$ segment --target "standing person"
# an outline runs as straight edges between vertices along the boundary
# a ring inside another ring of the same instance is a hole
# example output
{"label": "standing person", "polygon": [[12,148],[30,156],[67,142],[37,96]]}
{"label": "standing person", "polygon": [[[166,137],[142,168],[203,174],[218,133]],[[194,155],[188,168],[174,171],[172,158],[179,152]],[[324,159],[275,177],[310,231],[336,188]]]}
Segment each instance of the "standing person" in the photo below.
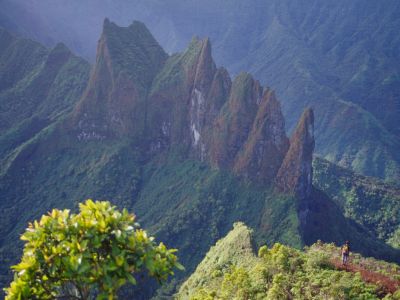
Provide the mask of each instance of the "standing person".
{"label": "standing person", "polygon": [[346,241],[344,245],[341,247],[342,261],[342,265],[346,265],[347,264],[350,252],[350,248],[349,241]]}

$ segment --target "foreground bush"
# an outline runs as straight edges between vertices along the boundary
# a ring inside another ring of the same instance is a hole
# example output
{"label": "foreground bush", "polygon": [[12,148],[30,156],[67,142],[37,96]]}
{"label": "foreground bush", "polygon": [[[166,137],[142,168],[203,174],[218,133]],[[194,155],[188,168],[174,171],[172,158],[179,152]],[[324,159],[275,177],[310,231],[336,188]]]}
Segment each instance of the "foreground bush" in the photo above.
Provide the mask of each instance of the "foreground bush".
{"label": "foreground bush", "polygon": [[9,288],[5,289],[7,300],[22,299],[116,299],[117,290],[128,282],[134,285],[136,281],[133,275],[140,271],[145,270],[159,281],[165,281],[169,275],[173,275],[173,268],[182,268],[174,254],[175,249],[167,249],[161,242],[158,246],[135,221],[135,216],[128,213],[125,209],[121,212],[108,202],[94,202],[88,199],[84,204],[80,204],[80,213],[71,215],[69,210],[54,210],[29,226],[20,239],[26,242],[22,258],[19,264],[12,267],[15,273],[15,277]]}

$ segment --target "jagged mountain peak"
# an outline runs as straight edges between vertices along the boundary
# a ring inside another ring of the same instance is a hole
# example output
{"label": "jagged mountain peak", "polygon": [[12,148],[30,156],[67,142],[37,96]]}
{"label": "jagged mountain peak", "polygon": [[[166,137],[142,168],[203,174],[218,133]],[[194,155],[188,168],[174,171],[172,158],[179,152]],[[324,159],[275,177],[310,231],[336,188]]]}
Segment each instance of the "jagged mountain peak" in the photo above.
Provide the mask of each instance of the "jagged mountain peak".
{"label": "jagged mountain peak", "polygon": [[199,48],[201,49],[202,48],[205,46],[207,47],[211,47],[211,43],[209,37],[206,37],[202,38],[198,36],[194,35],[196,36],[193,36],[188,46],[188,49]]}
{"label": "jagged mountain peak", "polygon": [[52,49],[52,51],[66,51],[71,52],[70,50],[64,43],[60,42],[56,44]]}
{"label": "jagged mountain peak", "polygon": [[212,49],[210,40],[207,37],[202,39],[195,36],[190,43],[186,50],[182,55],[180,63],[185,71],[187,80],[192,84],[194,88],[200,91],[204,94],[208,92],[216,70],[216,65],[213,59],[212,54]]}
{"label": "jagged mountain peak", "polygon": [[52,48],[48,56],[46,64],[53,64],[58,62],[59,61],[64,61],[69,58],[72,54],[72,53],[67,46],[63,43],[57,43],[55,47]]}
{"label": "jagged mountain peak", "polygon": [[201,47],[200,53],[198,59],[197,67],[194,82],[195,87],[199,89],[205,90],[209,89],[215,73],[216,71],[216,66],[212,56],[211,48],[211,44],[208,38],[206,38],[200,41]]}
{"label": "jagged mountain peak", "polygon": [[[314,117],[314,112],[312,108],[309,107],[305,109],[302,115],[300,120],[300,124],[305,124],[301,126],[306,126],[310,128],[311,129],[313,129]],[[310,132],[310,136],[314,137],[313,136],[313,133]]]}
{"label": "jagged mountain peak", "polygon": [[[188,47],[183,53],[172,55],[166,62],[163,68],[153,82],[149,100],[150,109],[148,116],[149,130],[153,131],[149,149],[157,152],[170,146],[178,144],[187,146],[195,150],[203,159],[206,155],[206,124],[211,124],[221,105],[226,100],[226,87],[230,85],[221,74],[216,78],[217,69],[211,53],[211,44],[208,38],[201,39],[194,37]],[[218,103],[213,103],[218,99]],[[229,77],[228,73],[224,74]]]}
{"label": "jagged mountain peak", "polygon": [[315,145],[314,136],[314,114],[312,108],[307,108],[303,113],[290,140],[290,146],[281,167],[278,172],[276,180],[276,184],[279,191],[294,194],[300,199],[306,199],[311,195],[312,187],[312,157]]}
{"label": "jagged mountain peak", "polygon": [[232,168],[234,164],[235,158],[248,138],[248,135],[250,131],[258,108],[258,104],[261,98],[262,92],[262,86],[249,74],[244,72],[235,77],[232,83],[228,99],[222,108],[215,122],[215,127],[213,131],[213,141],[211,145],[211,151],[210,160],[212,165],[219,168]]}
{"label": "jagged mountain peak", "polygon": [[167,55],[157,42],[143,23],[136,21],[128,27],[121,27],[105,18],[103,26],[103,32],[98,44],[96,62],[93,68],[89,84],[74,113],[74,126],[78,131],[77,136],[79,140],[102,139],[112,136],[133,135],[142,134],[144,127],[144,119],[145,103],[148,92],[155,77],[166,61]]}
{"label": "jagged mountain peak", "polygon": [[115,70],[127,72],[129,75],[134,76],[136,80],[144,79],[146,84],[151,83],[149,77],[153,78],[165,61],[167,57],[167,55],[144,24],[144,23],[135,20],[130,26],[126,27],[119,26],[105,18],[103,26],[103,31],[98,46],[96,64],[100,59],[104,58],[105,51],[101,49],[106,46],[109,57]]}
{"label": "jagged mountain peak", "polygon": [[264,92],[259,104],[258,110],[254,120],[252,128],[246,143],[235,164],[234,169],[237,174],[247,177],[262,183],[271,183],[274,179],[280,167],[286,153],[289,147],[289,141],[286,135],[285,128],[285,122],[282,113],[280,104],[276,99],[274,91],[267,88]]}
{"label": "jagged mountain peak", "polygon": [[[308,128],[314,123],[312,110],[307,110],[299,122],[299,129],[292,139],[291,148],[285,132],[285,124],[280,105],[272,89],[264,88],[251,74],[244,72],[239,73],[232,82],[227,71],[222,68],[217,69],[212,56],[211,44],[208,38],[201,39],[194,37],[186,51],[168,58],[165,63],[157,63],[163,55],[154,60],[151,54],[142,57],[147,50],[148,42],[155,38],[141,37],[136,40],[136,35],[145,35],[150,34],[143,23],[135,22],[128,27],[120,27],[105,19],[103,34],[99,42],[98,58],[88,87],[77,110],[76,119],[79,139],[103,139],[110,135],[117,136],[125,135],[143,137],[150,156],[177,145],[184,145],[190,156],[209,163],[214,167],[232,170],[240,176],[268,185],[274,182],[279,169],[283,170],[292,164],[291,156],[295,157],[297,165],[311,165],[301,152],[309,139],[301,135],[311,130],[310,137],[313,142],[313,129]],[[284,188],[283,192],[293,192],[293,190]],[[147,80],[145,72],[151,75]]]}
{"label": "jagged mountain peak", "polygon": [[106,17],[103,22],[103,24],[102,33],[105,34],[109,33],[113,30],[122,31],[120,30],[131,31],[140,31],[147,34],[151,34],[147,27],[146,26],[143,22],[137,20],[133,20],[131,24],[128,26],[120,26]]}
{"label": "jagged mountain peak", "polygon": [[195,88],[204,90],[209,88],[210,76],[212,78],[216,71],[215,63],[212,57],[211,44],[207,38],[201,39],[197,37],[194,37],[186,49],[186,50],[181,53],[175,53],[168,58],[163,68],[157,76],[153,85],[152,93],[155,94],[170,89],[172,85],[178,85],[178,79],[184,81],[183,83],[188,85],[190,89],[189,93]]}
{"label": "jagged mountain peak", "polygon": [[[191,46],[200,50],[201,56],[202,56],[208,59],[212,60],[212,46],[209,37],[200,38],[198,37],[194,37],[192,40]],[[190,44],[189,47],[190,49]]]}

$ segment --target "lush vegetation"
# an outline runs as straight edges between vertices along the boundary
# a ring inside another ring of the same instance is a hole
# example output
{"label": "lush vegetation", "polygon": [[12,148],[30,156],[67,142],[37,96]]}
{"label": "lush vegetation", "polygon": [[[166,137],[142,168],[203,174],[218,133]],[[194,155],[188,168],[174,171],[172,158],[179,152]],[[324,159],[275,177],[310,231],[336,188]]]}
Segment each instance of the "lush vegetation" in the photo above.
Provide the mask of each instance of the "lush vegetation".
{"label": "lush vegetation", "polygon": [[[301,237],[298,230],[298,220],[295,200],[291,197],[274,193],[271,188],[262,188],[247,182],[240,181],[231,174],[211,169],[207,166],[199,162],[191,160],[184,160],[178,155],[170,154],[169,158],[161,163],[151,163],[145,166],[143,173],[143,186],[133,206],[134,211],[138,213],[140,223],[144,224],[151,232],[164,241],[169,242],[180,249],[180,259],[190,273],[201,260],[212,244],[229,231],[233,222],[241,220],[256,228],[256,240],[261,243],[266,239],[283,243],[298,247],[302,246]],[[159,211],[164,211],[161,217]]]}
{"label": "lush vegetation", "polygon": [[7,160],[15,155],[16,149],[33,138],[43,129],[58,122],[65,117],[66,113],[70,112],[84,90],[88,79],[90,66],[86,61],[73,55],[64,45],[60,44],[50,50],[32,41],[16,37],[0,28],[0,38],[1,42],[0,59],[0,161],[2,165],[0,173],[5,173]]}
{"label": "lush vegetation", "polygon": [[[0,54],[0,98],[1,108],[0,112],[1,120],[0,132],[2,133],[1,139],[7,138],[13,132],[19,134],[10,143],[9,147],[15,147],[17,142],[21,143],[25,141],[40,129],[57,120],[67,112],[72,110],[73,105],[77,102],[87,83],[90,65],[82,59],[75,56],[63,45],[59,44],[54,48],[49,50],[38,44],[31,41],[11,36],[12,43],[1,45]],[[36,130],[32,128],[29,135],[29,127],[37,127]],[[5,154],[0,147],[1,155]],[[42,125],[38,125],[40,120]]]}
{"label": "lush vegetation", "polygon": [[[36,218],[53,207],[63,207],[64,205],[47,206],[43,203],[46,197],[36,201],[25,202],[27,196],[35,199],[35,191],[30,197],[28,191],[31,184],[40,182],[38,189],[44,191],[43,180],[51,178],[56,179],[58,175],[51,175],[44,170],[43,166],[52,166],[56,156],[44,158],[49,152],[51,148],[45,141],[55,132],[54,128],[65,118],[66,114],[70,112],[84,90],[88,79],[90,66],[86,61],[73,55],[64,45],[59,44],[52,49],[47,49],[33,41],[17,37],[5,30],[0,29],[0,166],[0,190],[1,194],[0,209],[3,216],[0,226],[0,261],[0,285],[4,286],[9,282],[10,276],[8,270],[10,266],[20,254],[21,245],[16,238],[21,234],[26,223]],[[26,160],[40,143],[48,150],[44,156]],[[61,202],[65,200],[61,192],[57,192],[47,187],[45,193]],[[42,161],[49,159],[41,168],[44,176],[40,179],[34,175],[38,160]],[[30,203],[29,212],[26,208],[26,203]],[[7,240],[9,236],[13,236],[12,241]],[[81,195],[77,199],[81,199],[86,196]]]}
{"label": "lush vegetation", "polygon": [[294,127],[302,110],[307,106],[312,106],[316,114],[316,151],[330,160],[368,175],[397,180],[400,171],[399,142],[399,124],[400,67],[398,34],[400,23],[398,16],[400,8],[397,1],[384,2],[376,1],[368,3],[358,0],[350,2],[343,0],[323,3],[313,0],[302,3],[286,0],[255,0],[251,3],[227,0],[222,1],[204,0],[200,3],[194,0],[180,1],[173,0],[164,2],[159,0],[110,2],[94,3],[77,3],[63,0],[62,5],[55,6],[51,0],[43,0],[32,9],[24,0],[1,1],[0,24],[46,42],[63,40],[78,53],[94,58],[97,40],[101,30],[101,24],[104,14],[122,25],[137,19],[145,22],[168,52],[180,51],[194,35],[210,37],[218,65],[225,65],[233,75],[243,71],[250,72],[263,83],[274,88],[282,102],[288,128]]}
{"label": "lush vegetation", "polygon": [[[189,272],[193,271],[211,245],[228,232],[232,223],[240,219],[257,228],[257,240],[261,241],[266,239],[299,247],[303,244],[298,229],[298,219],[296,209],[296,203],[292,197],[274,193],[272,189],[258,186],[251,183],[242,181],[227,172],[213,170],[201,162],[186,159],[175,151],[159,157],[145,164],[139,154],[128,141],[111,141],[78,143],[74,136],[61,136],[59,128],[49,128],[44,130],[27,144],[22,145],[1,179],[0,191],[4,198],[13,200],[0,202],[0,210],[4,216],[0,221],[0,259],[5,263],[0,266],[1,281],[4,286],[8,284],[12,274],[8,271],[10,266],[17,263],[16,259],[21,255],[22,242],[18,242],[18,235],[22,233],[27,223],[38,218],[53,207],[74,209],[77,204],[74,199],[91,198],[101,198],[112,199],[112,204],[134,210],[138,215],[139,222],[168,245],[179,248],[181,261]],[[178,277],[185,276],[185,272],[178,272]],[[29,156],[29,163],[25,164],[25,158]],[[25,209],[29,202],[29,212]]]}
{"label": "lush vegetation", "polygon": [[[302,251],[277,243],[270,248],[263,246],[258,250],[258,257],[254,254],[250,239],[251,231],[243,224],[236,224],[228,236],[218,242],[209,252],[206,257],[191,276],[182,286],[177,296],[178,299],[208,300],[215,299],[337,299],[377,299],[385,297],[385,299],[398,299],[400,295],[400,289],[392,293],[387,292],[377,283],[367,283],[360,273],[355,273],[339,270],[336,265],[339,261],[340,250],[333,244],[326,244],[318,243]],[[394,264],[390,264],[372,259],[365,259],[357,254],[352,254],[351,264],[363,266],[370,274],[385,274],[387,280],[395,282],[400,278],[400,267]]]}
{"label": "lush vegetation", "polygon": [[[50,140],[54,141],[58,140],[59,131],[49,127],[46,131],[42,130],[40,135],[20,147],[14,160],[8,165],[6,174],[1,177],[0,191],[3,198],[9,201],[0,201],[0,210],[4,215],[1,221],[0,254],[1,260],[5,263],[0,266],[1,282],[5,286],[10,279],[9,266],[16,263],[16,259],[21,255],[22,243],[18,241],[18,235],[22,233],[27,223],[37,218],[54,207],[74,209],[77,205],[76,199],[92,198],[97,199],[112,199],[112,203],[122,207],[131,208],[131,200],[137,196],[140,185],[140,169],[136,160],[137,155],[128,145],[123,142],[117,144],[111,143],[104,143],[100,148],[91,143],[87,143],[79,147],[74,139],[66,137],[50,147]],[[24,163],[26,156],[30,157],[29,164]]]}
{"label": "lush vegetation", "polygon": [[135,285],[136,281],[133,275],[144,269],[159,281],[165,281],[173,272],[174,267],[182,268],[174,254],[175,249],[167,249],[163,243],[156,244],[153,237],[148,237],[145,231],[135,221],[135,217],[126,210],[119,211],[107,201],[95,202],[89,199],[83,204],[79,205],[80,210],[78,214],[70,214],[69,210],[60,210],[54,209],[38,221],[31,223],[21,238],[25,243],[24,252],[20,263],[12,267],[15,273],[14,280],[6,291],[8,300],[19,299],[116,299],[118,289],[128,282]]}
{"label": "lush vegetation", "polygon": [[[86,82],[88,65],[72,55],[62,44],[50,51],[44,50],[44,56],[26,75],[25,70],[0,96],[2,120],[7,120],[10,127],[0,136],[0,212],[3,217],[0,221],[0,261],[0,283],[7,286],[11,279],[10,265],[16,264],[23,244],[17,238],[27,224],[55,206],[74,209],[77,199],[110,199],[114,205],[131,209],[138,213],[140,223],[170,246],[179,247],[181,260],[189,272],[193,271],[211,245],[228,232],[233,222],[244,221],[255,229],[255,243],[259,246],[266,242],[279,243],[299,248],[320,239],[327,241],[341,241],[350,235],[355,249],[388,259],[398,259],[398,253],[368,233],[366,228],[346,219],[335,203],[322,193],[316,192],[302,204],[292,196],[277,193],[272,186],[261,185],[235,176],[227,170],[212,169],[207,163],[194,159],[187,143],[188,107],[181,101],[187,101],[193,86],[187,84],[194,75],[197,59],[204,42],[195,39],[184,54],[171,56],[151,84],[156,72],[162,67],[164,55],[142,23],[134,23],[131,27],[120,29],[114,24],[105,22],[105,36],[110,56],[102,56],[98,59],[108,58],[104,66],[111,65],[117,79],[112,90],[103,91],[105,77],[93,78],[97,87],[91,91],[101,99],[107,93],[127,93],[127,101],[131,100],[129,92],[116,82],[127,74],[130,80],[141,76],[144,68],[150,68],[139,83],[144,93],[153,87],[142,110],[137,110],[149,130],[146,136],[133,134],[84,140],[78,139],[76,128],[80,126],[70,113],[73,109]],[[238,77],[235,93],[246,96],[249,92],[250,76],[243,74]],[[165,132],[161,138],[159,121],[171,119],[172,136]],[[141,291],[144,298],[152,296],[151,283],[146,282]],[[165,287],[159,297],[172,296],[174,283]],[[108,127],[99,116],[99,122],[89,124],[90,128]],[[89,107],[94,110],[103,110],[107,107],[95,101]],[[129,119],[136,131],[141,126],[132,114]],[[154,45],[154,57],[141,57]],[[388,229],[392,224],[386,212],[381,222],[388,222]],[[171,99],[172,105],[165,105],[165,99]],[[19,53],[16,61],[25,62]],[[395,244],[399,234],[391,236]],[[181,272],[177,280],[187,275]],[[14,107],[13,102],[22,104]],[[9,95],[23,95],[14,98]],[[388,231],[388,238],[393,231]]]}
{"label": "lush vegetation", "polygon": [[110,21],[106,20],[104,24],[103,33],[112,61],[114,72],[126,72],[129,77],[133,79],[141,96],[145,96],[147,89],[151,84],[156,74],[157,74],[167,58],[167,55],[154,38],[143,23],[136,21],[130,26],[125,28],[119,28],[115,30],[116,25]]}
{"label": "lush vegetation", "polygon": [[400,189],[398,185],[385,183],[376,179],[359,175],[340,167],[320,158],[316,158],[313,163],[314,171],[314,185],[325,192],[341,209],[345,216],[364,226],[378,238],[386,241],[393,246],[399,248],[400,244],[398,238],[400,230]]}

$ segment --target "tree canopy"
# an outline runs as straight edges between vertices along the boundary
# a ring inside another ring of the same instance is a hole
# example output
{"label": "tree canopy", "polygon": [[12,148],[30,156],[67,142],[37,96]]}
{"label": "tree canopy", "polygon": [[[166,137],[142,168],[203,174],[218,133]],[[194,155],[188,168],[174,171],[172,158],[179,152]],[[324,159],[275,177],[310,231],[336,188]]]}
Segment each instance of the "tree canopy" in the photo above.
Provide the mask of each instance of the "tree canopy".
{"label": "tree canopy", "polygon": [[135,216],[125,209],[121,212],[106,201],[93,201],[89,199],[83,204],[79,204],[79,214],[71,214],[69,210],[62,210],[54,209],[46,215],[42,216],[40,220],[30,224],[21,238],[25,243],[23,254],[21,262],[13,267],[15,277],[9,288],[5,288],[7,300],[20,299],[116,299],[117,290],[127,283],[136,284],[134,274],[145,269],[153,277],[160,281],[165,281],[169,275],[173,275],[173,268],[183,268],[178,262],[175,253],[177,249],[169,249],[162,243],[156,244],[153,237],[149,237],[145,231],[135,221]]}

